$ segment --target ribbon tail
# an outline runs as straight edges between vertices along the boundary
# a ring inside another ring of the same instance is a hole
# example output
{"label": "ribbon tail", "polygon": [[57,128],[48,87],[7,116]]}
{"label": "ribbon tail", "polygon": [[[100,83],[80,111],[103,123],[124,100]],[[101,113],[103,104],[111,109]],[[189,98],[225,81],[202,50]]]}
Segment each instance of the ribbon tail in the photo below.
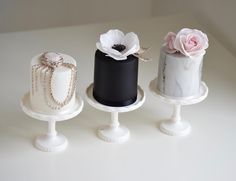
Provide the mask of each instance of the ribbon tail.
{"label": "ribbon tail", "polygon": [[152,60],[151,59],[143,56],[139,54],[133,54],[134,56],[138,58],[144,62],[148,62]]}

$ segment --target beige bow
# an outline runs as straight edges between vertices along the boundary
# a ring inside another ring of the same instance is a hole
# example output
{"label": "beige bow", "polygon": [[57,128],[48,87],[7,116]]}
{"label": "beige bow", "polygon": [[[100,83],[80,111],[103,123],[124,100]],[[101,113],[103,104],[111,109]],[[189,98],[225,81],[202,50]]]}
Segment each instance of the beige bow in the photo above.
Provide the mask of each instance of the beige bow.
{"label": "beige bow", "polygon": [[143,56],[144,52],[145,54],[146,52],[147,51],[151,48],[149,47],[147,48],[141,47],[138,52],[133,54],[134,56],[145,62],[146,62],[153,60],[149,58]]}

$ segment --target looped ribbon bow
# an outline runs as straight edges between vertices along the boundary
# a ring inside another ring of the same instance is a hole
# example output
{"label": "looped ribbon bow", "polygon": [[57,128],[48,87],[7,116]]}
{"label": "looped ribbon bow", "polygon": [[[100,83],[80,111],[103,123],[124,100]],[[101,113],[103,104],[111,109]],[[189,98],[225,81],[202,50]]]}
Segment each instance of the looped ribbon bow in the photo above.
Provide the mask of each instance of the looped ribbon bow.
{"label": "looped ribbon bow", "polygon": [[146,47],[141,47],[138,52],[134,53],[133,55],[143,61],[146,62],[152,61],[153,60],[142,55],[145,54],[149,49],[150,51],[150,47],[144,48]]}

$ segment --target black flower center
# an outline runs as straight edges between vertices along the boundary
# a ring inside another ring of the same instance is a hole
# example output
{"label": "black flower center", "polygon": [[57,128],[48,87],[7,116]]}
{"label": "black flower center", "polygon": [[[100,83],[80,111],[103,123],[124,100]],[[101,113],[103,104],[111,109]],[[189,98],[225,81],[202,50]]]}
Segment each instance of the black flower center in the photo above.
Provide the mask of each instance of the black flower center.
{"label": "black flower center", "polygon": [[121,44],[114,44],[112,47],[112,49],[114,49],[120,52],[124,51],[126,48],[126,46]]}

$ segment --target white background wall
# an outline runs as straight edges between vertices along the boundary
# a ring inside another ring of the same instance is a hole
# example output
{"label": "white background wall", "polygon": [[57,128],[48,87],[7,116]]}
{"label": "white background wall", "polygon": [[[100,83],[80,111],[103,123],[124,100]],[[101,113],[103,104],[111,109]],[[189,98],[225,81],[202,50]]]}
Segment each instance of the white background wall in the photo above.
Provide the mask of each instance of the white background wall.
{"label": "white background wall", "polygon": [[47,28],[50,27],[63,26],[111,21],[123,20],[130,19],[145,18],[153,16],[160,16],[174,14],[185,13],[192,14],[211,31],[211,33],[217,37],[230,51],[236,55],[236,0],[158,0],[0,0],[0,32],[19,31],[31,29]]}
{"label": "white background wall", "polygon": [[151,17],[151,0],[0,0],[0,32],[19,31],[29,29],[34,29],[51,27],[72,25],[92,23],[99,22],[108,21],[121,20],[144,17]]}

